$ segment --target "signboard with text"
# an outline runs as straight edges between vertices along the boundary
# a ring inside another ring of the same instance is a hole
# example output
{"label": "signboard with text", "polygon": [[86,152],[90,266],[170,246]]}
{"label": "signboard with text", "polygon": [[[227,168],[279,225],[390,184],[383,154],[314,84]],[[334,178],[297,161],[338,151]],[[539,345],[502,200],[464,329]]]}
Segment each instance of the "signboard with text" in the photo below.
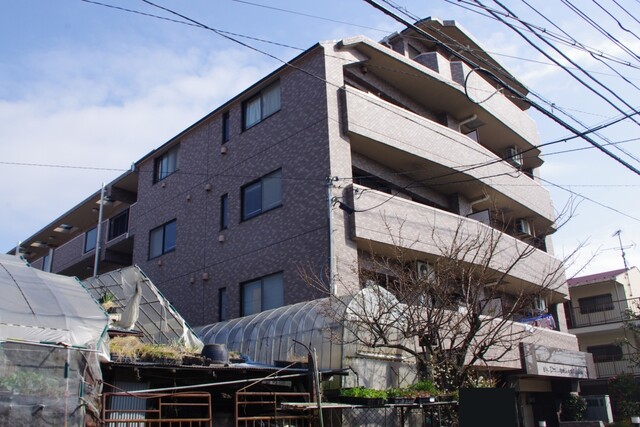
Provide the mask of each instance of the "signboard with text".
{"label": "signboard with text", "polygon": [[596,378],[595,366],[593,362],[593,356],[589,353],[555,348],[531,344],[521,344],[521,351],[523,366],[527,374],[556,377],[583,379]]}

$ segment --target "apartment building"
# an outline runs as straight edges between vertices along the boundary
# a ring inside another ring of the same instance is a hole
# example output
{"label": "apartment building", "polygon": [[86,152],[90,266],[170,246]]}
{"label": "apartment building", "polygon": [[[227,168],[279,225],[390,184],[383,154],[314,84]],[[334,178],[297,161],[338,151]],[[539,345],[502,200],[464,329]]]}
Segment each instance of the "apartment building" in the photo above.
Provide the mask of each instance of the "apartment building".
{"label": "apartment building", "polygon": [[[497,311],[522,289],[541,287],[551,272],[562,268],[553,252],[554,212],[549,194],[538,179],[541,161],[536,126],[527,113],[527,103],[504,92],[488,74],[476,71],[470,61],[481,61],[511,87],[524,94],[527,90],[455,22],[425,19],[416,24],[440,41],[466,46],[462,59],[409,28],[377,42],[362,36],[318,43],[137,161],[132,169],[107,185],[103,198],[99,190],[23,242],[23,255],[37,268],[84,278],[92,275],[98,248],[98,274],[136,263],[192,325],[206,325],[326,296],[347,294],[361,286],[355,266],[366,262],[372,252],[384,253],[405,241],[423,267],[441,256],[439,247],[454,231],[471,235],[479,230],[498,229],[502,237],[491,268],[503,276],[502,296],[494,302]],[[513,384],[522,394],[524,425],[532,425],[554,411],[553,390],[575,390],[577,379],[590,376],[587,356],[579,352],[575,336],[567,333],[564,308],[569,292],[561,274],[523,317],[521,324],[535,331],[535,340],[511,353],[510,361],[493,367],[519,375]],[[327,280],[326,289],[311,286],[299,275],[302,269],[341,280]],[[513,260],[523,248],[532,248],[525,259]]]}
{"label": "apartment building", "polygon": [[566,313],[569,332],[577,336],[580,350],[592,353],[598,380],[585,381],[585,390],[606,394],[606,382],[609,378],[622,374],[631,374],[640,377],[640,369],[637,365],[640,337],[628,328],[624,328],[624,321],[631,313],[640,314],[640,272],[636,266],[629,269],[620,269],[568,279],[571,301],[566,303]]}

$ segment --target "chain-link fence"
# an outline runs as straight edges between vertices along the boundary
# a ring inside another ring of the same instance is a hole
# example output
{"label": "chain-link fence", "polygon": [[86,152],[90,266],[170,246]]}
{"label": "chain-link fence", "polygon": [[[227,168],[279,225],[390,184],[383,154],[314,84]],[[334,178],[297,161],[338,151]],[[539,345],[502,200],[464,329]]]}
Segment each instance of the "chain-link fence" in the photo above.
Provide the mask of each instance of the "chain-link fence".
{"label": "chain-link fence", "polygon": [[420,405],[415,404],[409,405],[388,405],[376,407],[357,406],[329,411],[325,417],[325,426],[330,427],[338,426],[347,427],[457,427],[457,402],[436,402],[428,404]]}

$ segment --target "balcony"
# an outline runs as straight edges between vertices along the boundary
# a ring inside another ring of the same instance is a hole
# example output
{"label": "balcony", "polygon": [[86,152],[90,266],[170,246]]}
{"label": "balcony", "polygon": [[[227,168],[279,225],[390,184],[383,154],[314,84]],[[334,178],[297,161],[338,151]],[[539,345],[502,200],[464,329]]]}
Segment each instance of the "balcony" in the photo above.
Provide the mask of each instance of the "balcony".
{"label": "balcony", "polygon": [[635,360],[639,360],[640,354],[635,354],[631,355],[624,355],[622,359],[620,360],[598,361],[594,360],[598,378],[607,378],[623,374],[631,374],[635,376],[640,376],[640,367]]}
{"label": "balcony", "polygon": [[[469,67],[455,61],[450,63],[451,70],[445,70],[447,60],[442,58],[442,73],[436,72],[422,64],[362,36],[357,36],[341,41],[344,47],[357,49],[365,55],[368,71],[395,88],[404,95],[410,97],[432,111],[444,111],[459,118],[475,115],[486,124],[483,128],[483,133],[496,142],[496,148],[500,148],[497,142],[502,141],[502,148],[507,145],[504,141],[518,141],[519,145],[533,147],[539,144],[535,123],[526,113],[481,76],[473,72],[466,87],[471,88],[470,94],[475,101],[486,100],[480,103],[471,102],[465,94],[462,77],[470,71]],[[537,163],[533,167],[540,166],[540,159],[530,161]]]}
{"label": "balcony", "polygon": [[[133,236],[129,234],[129,209],[125,209],[113,217],[102,222],[102,230],[100,238],[100,245],[101,255],[99,261],[100,271],[108,271],[126,266],[132,265],[132,259],[134,240]],[[90,276],[93,271],[95,256],[95,249],[85,250],[86,230],[55,249],[52,271],[62,274],[78,277],[82,279]]]}
{"label": "balcony", "polygon": [[548,289],[555,291],[554,302],[560,302],[562,297],[568,294],[563,271],[560,261],[554,257],[519,240],[475,220],[460,216],[412,201],[402,199],[358,185],[353,185],[353,206],[355,210],[352,219],[351,236],[363,250],[374,249],[380,253],[396,245],[401,246],[421,254],[428,254],[426,258],[442,256],[443,248],[450,247],[455,239],[478,242],[480,249],[468,252],[463,259],[474,263],[474,257],[482,257],[483,251],[491,253],[490,268],[498,272],[508,272],[506,280],[514,287],[540,286],[544,284]]}
{"label": "balcony", "polygon": [[[393,105],[371,95],[348,88],[345,93],[346,101],[347,131],[350,136],[352,151],[360,153],[394,171],[412,171],[405,174],[408,178],[421,183],[426,187],[433,186],[442,194],[460,193],[468,200],[479,200],[489,194],[489,199],[475,206],[478,210],[501,208],[515,218],[530,218],[539,230],[552,229],[555,216],[548,191],[534,180],[522,173],[484,147],[463,134]],[[468,165],[487,164],[483,167],[469,168]]]}
{"label": "balcony", "polygon": [[570,329],[614,324],[624,322],[626,313],[630,310],[637,313],[639,309],[640,298],[628,299],[613,301],[587,306],[569,307],[566,311],[568,329]]}

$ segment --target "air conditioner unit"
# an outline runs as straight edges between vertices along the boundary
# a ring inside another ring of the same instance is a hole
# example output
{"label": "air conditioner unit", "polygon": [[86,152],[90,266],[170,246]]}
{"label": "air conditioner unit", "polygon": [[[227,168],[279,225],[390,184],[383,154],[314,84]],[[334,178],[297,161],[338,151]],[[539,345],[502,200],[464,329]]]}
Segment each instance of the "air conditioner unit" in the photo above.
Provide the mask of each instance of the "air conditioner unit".
{"label": "air conditioner unit", "polygon": [[435,269],[432,263],[427,262],[417,261],[416,264],[416,275],[418,279],[425,279],[429,281],[435,281],[436,277]]}
{"label": "air conditioner unit", "polygon": [[514,166],[514,167],[519,168],[522,166],[523,160],[522,154],[520,151],[519,147],[515,146],[509,146],[505,151],[505,160]]}
{"label": "air conditioner unit", "polygon": [[530,222],[525,219],[517,219],[515,222],[515,230],[517,235],[522,235],[531,236],[532,234],[532,228]]}

